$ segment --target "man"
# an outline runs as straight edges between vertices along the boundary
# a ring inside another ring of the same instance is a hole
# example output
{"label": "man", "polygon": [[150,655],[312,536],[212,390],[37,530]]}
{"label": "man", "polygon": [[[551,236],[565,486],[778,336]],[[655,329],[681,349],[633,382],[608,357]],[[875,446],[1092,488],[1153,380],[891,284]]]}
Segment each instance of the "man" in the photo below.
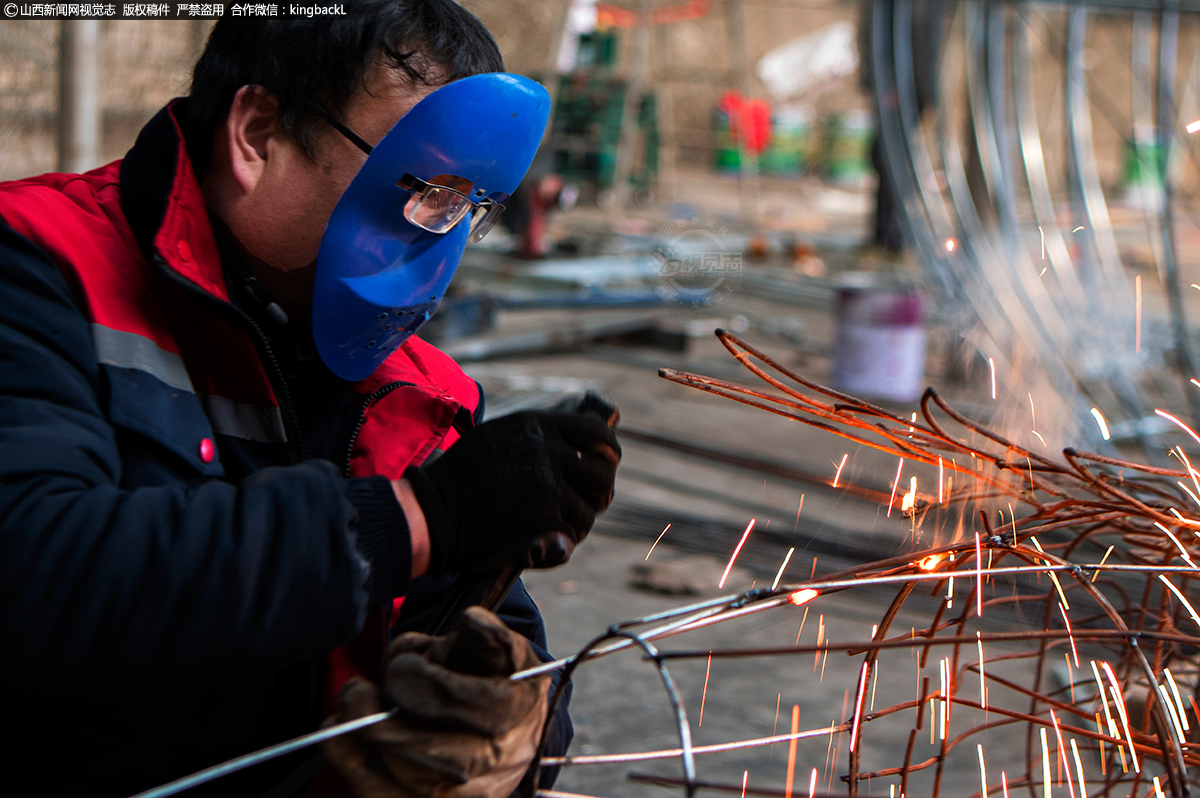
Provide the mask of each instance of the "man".
{"label": "man", "polygon": [[[564,562],[611,499],[619,446],[603,419],[579,413],[523,413],[481,424],[483,397],[452,360],[411,335],[436,307],[469,235],[483,233],[532,160],[549,109],[544,89],[504,74],[495,43],[478,21],[449,0],[360,0],[344,16],[314,20],[221,20],[195,69],[191,97],[172,103],[147,125],[124,160],[83,175],[49,175],[0,186],[0,597],[6,678],[4,792],[10,795],[126,796],[311,729],[336,710],[343,718],[393,703],[402,711],[383,731],[329,749],[349,785],[325,770],[313,782],[310,751],[209,784],[213,795],[428,794],[493,780],[474,794],[507,795],[528,765],[546,703],[544,681],[509,683],[506,675],[548,655],[537,609],[519,584],[494,618],[474,611],[445,641],[397,636],[381,671],[384,630],[420,629],[457,573]],[[545,731],[549,748],[562,752],[571,734],[562,708]]]}

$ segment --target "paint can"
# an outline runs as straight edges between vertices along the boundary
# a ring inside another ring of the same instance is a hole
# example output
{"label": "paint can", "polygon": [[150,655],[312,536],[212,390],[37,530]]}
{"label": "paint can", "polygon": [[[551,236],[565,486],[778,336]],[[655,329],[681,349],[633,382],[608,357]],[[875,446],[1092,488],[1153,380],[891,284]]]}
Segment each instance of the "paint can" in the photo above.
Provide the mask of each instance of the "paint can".
{"label": "paint can", "polygon": [[858,396],[904,402],[916,400],[924,388],[925,333],[922,297],[917,289],[885,275],[859,272],[846,274],[838,281],[831,379],[832,385],[839,390]]}

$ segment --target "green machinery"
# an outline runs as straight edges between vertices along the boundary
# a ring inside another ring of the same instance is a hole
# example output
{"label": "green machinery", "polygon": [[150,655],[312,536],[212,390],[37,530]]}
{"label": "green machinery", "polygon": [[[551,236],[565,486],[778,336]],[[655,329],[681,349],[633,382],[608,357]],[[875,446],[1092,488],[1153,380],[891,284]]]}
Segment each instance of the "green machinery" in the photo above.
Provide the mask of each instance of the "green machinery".
{"label": "green machinery", "polygon": [[[554,149],[554,170],[569,180],[588,185],[599,191],[612,188],[627,91],[627,82],[610,74],[616,52],[616,36],[610,31],[587,34],[580,37],[579,67],[571,74],[560,76],[558,81],[554,122],[550,145]],[[658,171],[660,142],[657,121],[657,102],[654,92],[644,92],[637,106],[637,141],[635,160],[630,176],[631,187],[637,192],[644,192],[650,187]]]}

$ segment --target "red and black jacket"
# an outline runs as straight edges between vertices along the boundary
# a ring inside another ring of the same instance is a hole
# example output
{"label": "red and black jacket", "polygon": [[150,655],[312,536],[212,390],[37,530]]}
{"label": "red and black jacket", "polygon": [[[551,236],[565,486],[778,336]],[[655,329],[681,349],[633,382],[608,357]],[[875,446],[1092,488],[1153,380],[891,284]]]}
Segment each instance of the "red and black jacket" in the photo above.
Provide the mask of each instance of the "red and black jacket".
{"label": "red and black jacket", "polygon": [[[334,385],[338,414],[324,451],[312,451],[303,419],[321,418],[286,378],[270,336],[231,296],[216,239],[190,162],[175,103],[150,121],[125,159],[83,175],[48,175],[0,185],[0,608],[0,672],[11,689],[0,715],[23,739],[1,753],[6,794],[125,796],[315,727],[330,693],[347,674],[377,664],[393,597],[405,597],[401,626],[434,607],[446,583],[422,579],[413,584],[407,528],[388,481],[452,444],[482,402],[476,385],[449,357],[414,336],[363,383]],[[213,795],[259,795],[297,765],[287,761],[214,784]],[[544,650],[542,620],[522,587],[517,587],[500,614]],[[565,749],[571,726],[562,713],[553,747]]]}

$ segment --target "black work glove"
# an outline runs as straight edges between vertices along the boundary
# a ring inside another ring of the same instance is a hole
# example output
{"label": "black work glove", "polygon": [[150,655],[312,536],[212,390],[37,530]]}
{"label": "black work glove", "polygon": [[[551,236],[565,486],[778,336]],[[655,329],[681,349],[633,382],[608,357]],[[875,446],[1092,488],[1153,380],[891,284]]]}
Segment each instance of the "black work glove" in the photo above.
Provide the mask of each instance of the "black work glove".
{"label": "black work glove", "polygon": [[523,568],[552,567],[566,562],[575,547],[591,529],[596,516],[612,501],[615,475],[621,452],[614,430],[596,413],[533,412],[526,411],[495,419],[470,430],[441,457],[426,467],[408,469],[405,473],[424,512],[430,535],[431,558],[429,575],[500,569],[510,564]]}

